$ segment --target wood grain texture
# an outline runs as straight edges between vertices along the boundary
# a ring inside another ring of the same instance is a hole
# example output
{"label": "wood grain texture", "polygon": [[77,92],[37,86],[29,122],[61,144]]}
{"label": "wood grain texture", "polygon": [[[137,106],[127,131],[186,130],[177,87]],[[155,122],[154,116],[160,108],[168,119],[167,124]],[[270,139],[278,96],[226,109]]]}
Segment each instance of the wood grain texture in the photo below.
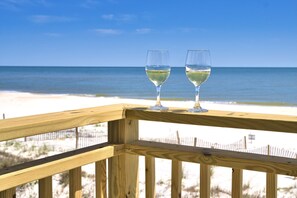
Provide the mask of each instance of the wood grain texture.
{"label": "wood grain texture", "polygon": [[82,178],[81,171],[81,167],[79,167],[69,170],[69,197],[72,198],[80,198],[82,197],[82,193],[81,176]]}
{"label": "wood grain texture", "polygon": [[172,165],[171,182],[171,197],[174,198],[179,198],[183,197],[181,196],[182,186],[181,188],[182,182],[182,162],[177,160],[172,160]]}
{"label": "wood grain texture", "polygon": [[[110,198],[124,197],[126,198],[139,197],[138,184],[138,156],[134,155],[126,154],[121,155],[113,157],[109,159],[108,164],[108,181],[109,190],[108,194]],[[108,143],[124,144],[138,140],[138,120],[123,119],[121,120],[108,122]]]}
{"label": "wood grain texture", "polygon": [[210,166],[206,164],[202,163],[200,163],[200,197],[206,198],[210,198]]}
{"label": "wood grain texture", "polygon": [[[101,144],[100,146],[104,146],[104,147],[91,150],[87,148],[82,149],[42,159],[30,162],[28,162],[18,166],[12,167],[0,173],[0,191],[2,191],[16,186],[36,180],[43,178],[75,168],[84,165],[105,159],[118,155],[123,153],[123,145],[115,145]],[[95,145],[97,146],[94,146],[95,148],[99,145]],[[81,150],[86,152],[80,152]]]}
{"label": "wood grain texture", "polygon": [[294,176],[297,176],[297,160],[295,159],[261,155],[255,154],[230,151],[207,148],[194,147],[188,146],[177,145],[144,141],[137,141],[133,143],[125,145],[125,152],[128,153],[141,155],[146,156],[150,156],[160,158],[171,159],[189,162],[202,163],[209,165],[213,165],[234,168],[250,170],[279,174]]}
{"label": "wood grain texture", "polygon": [[155,159],[154,157],[146,156],[145,159],[145,186],[146,198],[155,198],[155,164]]}
{"label": "wood grain texture", "polygon": [[231,191],[232,198],[242,198],[242,187],[243,177],[243,173],[242,169],[233,168],[232,171],[232,193]]}
{"label": "wood grain texture", "polygon": [[107,182],[106,167],[106,160],[102,160],[95,163],[95,171],[96,189],[96,198],[107,198],[107,190],[106,186]]}
{"label": "wood grain texture", "polygon": [[3,191],[0,192],[0,198],[16,198],[16,188],[13,188]]}
{"label": "wood grain texture", "polygon": [[123,105],[113,105],[82,109],[53,113],[37,115],[10,119],[0,120],[0,141],[1,141],[23,137],[39,134],[50,132],[82,126],[92,124],[114,120],[123,119]]}
{"label": "wood grain texture", "polygon": [[266,175],[266,197],[273,198],[277,198],[277,176],[276,174],[268,173]]}
{"label": "wood grain texture", "polygon": [[52,198],[53,193],[52,188],[52,177],[50,176],[45,178],[40,179],[38,185],[39,183],[39,198]]}
{"label": "wood grain texture", "polygon": [[258,130],[273,131],[284,132],[297,133],[297,116],[274,115],[268,114],[264,114],[248,113],[240,112],[218,111],[210,110],[207,112],[199,114],[188,113],[185,109],[172,108],[167,112],[162,112],[150,111],[143,107],[129,107],[129,106],[125,108],[125,116],[126,118],[142,120],[156,121],[176,123],[188,124],[209,126],[237,128]]}

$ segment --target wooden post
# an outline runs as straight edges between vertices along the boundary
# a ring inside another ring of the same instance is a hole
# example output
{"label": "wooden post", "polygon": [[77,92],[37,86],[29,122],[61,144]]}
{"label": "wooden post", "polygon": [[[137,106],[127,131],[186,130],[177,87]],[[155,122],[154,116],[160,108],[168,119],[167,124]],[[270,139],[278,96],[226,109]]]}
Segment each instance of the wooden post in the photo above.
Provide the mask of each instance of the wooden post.
{"label": "wooden post", "polygon": [[102,160],[95,163],[95,171],[96,189],[96,198],[106,198],[107,196],[106,181],[107,183],[106,172],[106,160]]}
{"label": "wooden post", "polygon": [[243,173],[242,169],[232,168],[232,198],[242,198],[242,185],[243,177]]}
{"label": "wooden post", "polygon": [[180,132],[176,131],[177,140],[177,144],[180,144],[180,138],[179,133]]}
{"label": "wooden post", "polygon": [[244,136],[244,149],[247,149],[247,143],[246,136]]}
{"label": "wooden post", "polygon": [[[122,155],[110,158],[108,162],[108,197],[111,198],[126,197],[124,198],[137,197],[139,196],[138,189],[138,156],[129,154],[122,154]],[[138,139],[138,120],[122,119],[123,120],[112,121],[108,122],[108,142],[110,143],[117,144],[130,143]]]}
{"label": "wooden post", "polygon": [[181,198],[181,193],[182,175],[182,162],[177,160],[172,160],[172,170],[171,179],[172,177],[171,184],[171,197],[174,198]]}
{"label": "wooden post", "polygon": [[10,188],[12,189],[8,189],[4,191],[2,191],[0,193],[0,198],[16,198],[16,188]]}
{"label": "wooden post", "polygon": [[202,163],[200,163],[200,197],[203,198],[210,198],[210,166]]}
{"label": "wooden post", "polygon": [[82,196],[81,176],[81,167],[77,167],[79,168],[75,168],[69,171],[69,197],[72,198],[81,198]]}
{"label": "wooden post", "polygon": [[5,119],[5,113],[3,113],[3,119]]}
{"label": "wooden post", "polygon": [[155,198],[155,159],[154,157],[146,156],[145,157],[145,185],[146,198]]}
{"label": "wooden post", "polygon": [[195,136],[194,141],[194,147],[198,146],[197,145],[197,138]]}
{"label": "wooden post", "polygon": [[76,145],[76,150],[78,147],[79,139],[79,135],[78,131],[79,133],[78,128],[77,126],[75,129]]}
{"label": "wooden post", "polygon": [[42,198],[52,198],[52,193],[53,195],[52,188],[52,177],[50,176],[51,177],[47,177],[39,180],[39,197]]}
{"label": "wooden post", "polygon": [[[272,198],[276,198],[277,196],[277,175],[273,173],[266,173],[266,197]],[[267,147],[267,153],[268,151],[267,155],[271,155],[271,148],[269,144]]]}

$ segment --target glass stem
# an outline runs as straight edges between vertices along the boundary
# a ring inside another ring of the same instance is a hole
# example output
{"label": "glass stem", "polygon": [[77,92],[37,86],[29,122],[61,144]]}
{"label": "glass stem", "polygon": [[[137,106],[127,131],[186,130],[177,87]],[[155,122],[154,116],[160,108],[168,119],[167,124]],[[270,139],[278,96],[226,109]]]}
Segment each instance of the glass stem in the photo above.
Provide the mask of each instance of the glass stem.
{"label": "glass stem", "polygon": [[200,86],[196,86],[195,89],[195,103],[194,108],[200,108],[199,96]]}
{"label": "glass stem", "polygon": [[157,86],[156,85],[157,97],[156,102],[156,106],[161,106],[160,95],[161,89],[161,85]]}

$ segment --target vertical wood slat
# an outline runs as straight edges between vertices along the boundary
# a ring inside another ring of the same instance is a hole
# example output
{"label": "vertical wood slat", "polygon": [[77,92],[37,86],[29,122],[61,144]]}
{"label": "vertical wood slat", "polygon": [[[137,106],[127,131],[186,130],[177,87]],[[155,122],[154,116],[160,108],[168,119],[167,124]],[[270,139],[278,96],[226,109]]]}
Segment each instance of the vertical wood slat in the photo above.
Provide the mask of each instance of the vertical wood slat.
{"label": "vertical wood slat", "polygon": [[155,159],[154,157],[146,156],[145,157],[145,186],[146,198],[155,198]]}
{"label": "vertical wood slat", "polygon": [[69,197],[72,198],[81,198],[82,194],[81,176],[81,167],[76,168],[71,170],[69,170]]}
{"label": "vertical wood slat", "polygon": [[174,198],[181,198],[181,192],[182,174],[182,162],[177,160],[172,160],[172,167],[171,182],[171,197]]}
{"label": "vertical wood slat", "polygon": [[15,198],[16,196],[16,188],[11,188],[4,191],[1,191],[0,194],[0,198]]}
{"label": "vertical wood slat", "polygon": [[52,198],[53,193],[52,188],[52,177],[50,176],[39,180],[38,185],[39,183],[39,197],[42,198]]}
{"label": "vertical wood slat", "polygon": [[200,163],[200,197],[206,198],[210,198],[210,166],[202,163]]}
{"label": "vertical wood slat", "polygon": [[243,174],[243,170],[241,169],[233,168],[232,171],[232,198],[242,198],[242,190]]}
{"label": "vertical wood slat", "polygon": [[[113,157],[108,159],[108,197],[111,198],[126,197],[124,198],[137,197],[139,196],[138,183],[138,162],[139,164],[138,156],[129,154],[121,154],[123,155]],[[113,121],[108,122],[108,142],[117,144],[118,143],[130,143],[134,141],[138,140],[138,120],[124,119]]]}
{"label": "vertical wood slat", "polygon": [[106,180],[107,182],[106,173],[106,160],[102,160],[102,161],[95,162],[95,171],[96,189],[96,198],[105,198],[107,197]]}
{"label": "vertical wood slat", "polygon": [[[272,198],[276,198],[277,196],[277,175],[273,173],[266,173],[266,197]],[[267,155],[271,155],[271,147],[269,144],[267,147],[267,153],[268,151]]]}
{"label": "vertical wood slat", "polygon": [[276,198],[277,196],[277,175],[272,173],[266,173],[266,197],[272,198]]}

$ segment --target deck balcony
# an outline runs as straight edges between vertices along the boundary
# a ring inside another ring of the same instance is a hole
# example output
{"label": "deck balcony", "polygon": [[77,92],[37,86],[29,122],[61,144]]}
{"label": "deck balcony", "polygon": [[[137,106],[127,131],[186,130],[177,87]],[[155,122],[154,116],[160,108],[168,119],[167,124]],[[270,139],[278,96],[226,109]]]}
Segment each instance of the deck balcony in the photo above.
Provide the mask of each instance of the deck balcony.
{"label": "deck balcony", "polygon": [[108,122],[108,142],[56,155],[10,167],[0,171],[0,198],[10,198],[15,197],[16,187],[32,181],[38,180],[39,192],[39,197],[46,198],[53,198],[52,181],[52,176],[62,172],[69,171],[69,197],[78,198],[82,196],[82,175],[81,166],[95,162],[95,181],[96,197],[100,198],[111,197],[109,198],[139,197],[139,187],[138,176],[139,156],[145,156],[145,194],[147,198],[155,198],[155,158],[163,158],[171,160],[172,164],[171,189],[171,198],[182,197],[181,185],[182,177],[182,162],[200,163],[200,197],[205,198],[210,197],[210,169],[212,165],[232,168],[232,189],[231,196],[235,198],[242,198],[243,170],[252,170],[266,173],[266,197],[272,198],[277,197],[277,175],[297,176],[297,159],[237,152],[224,150],[154,142],[139,140],[139,120],[209,126],[234,128],[276,132],[297,133],[297,117],[293,116],[217,111],[210,111],[206,113],[197,114],[187,113],[184,109],[172,108],[167,112],[155,112],[147,110],[144,106],[124,104],[82,109],[2,120],[0,122],[0,141],[4,141],[24,137],[104,122]]}

